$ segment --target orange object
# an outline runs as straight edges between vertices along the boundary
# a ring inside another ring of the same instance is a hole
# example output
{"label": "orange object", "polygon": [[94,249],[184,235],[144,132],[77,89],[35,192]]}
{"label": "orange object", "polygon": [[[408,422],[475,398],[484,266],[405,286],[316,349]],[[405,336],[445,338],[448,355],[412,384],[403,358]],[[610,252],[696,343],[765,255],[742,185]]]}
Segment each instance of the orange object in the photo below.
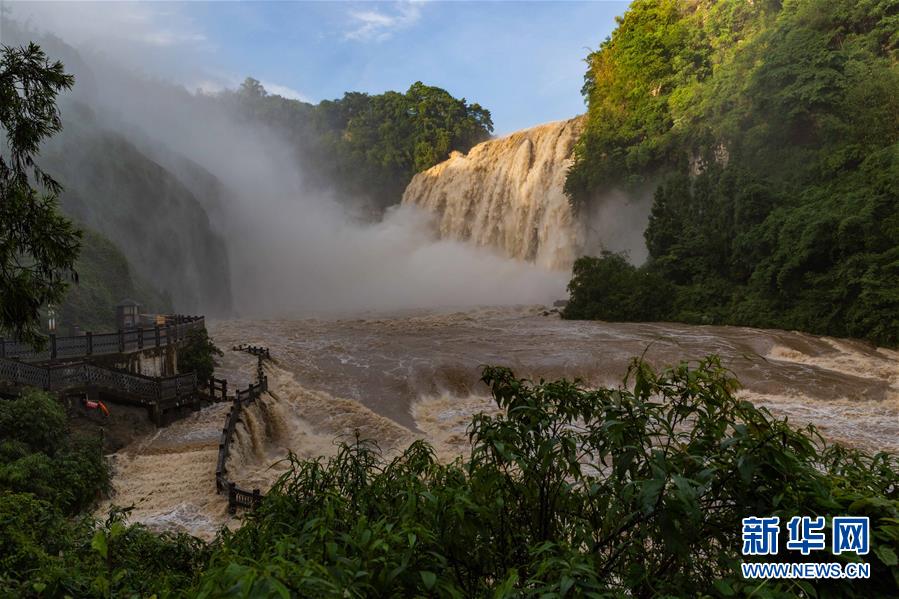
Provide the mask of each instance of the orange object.
{"label": "orange object", "polygon": [[110,414],[108,409],[102,401],[98,401],[97,404],[101,411],[108,417]]}

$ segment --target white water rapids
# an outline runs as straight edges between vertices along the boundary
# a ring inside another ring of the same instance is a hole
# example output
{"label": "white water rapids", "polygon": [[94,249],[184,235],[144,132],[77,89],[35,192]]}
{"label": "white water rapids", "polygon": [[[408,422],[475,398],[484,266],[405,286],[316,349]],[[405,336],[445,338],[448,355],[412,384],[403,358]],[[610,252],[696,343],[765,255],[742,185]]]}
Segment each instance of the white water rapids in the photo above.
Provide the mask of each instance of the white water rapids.
{"label": "white water rapids", "polygon": [[[632,357],[643,355],[656,367],[717,354],[744,384],[744,397],[799,425],[813,421],[830,439],[870,449],[899,450],[899,353],[855,342],[781,331],[655,323],[565,322],[544,306],[437,310],[435,306],[547,301],[562,295],[574,257],[601,249],[628,250],[637,263],[647,254],[642,239],[650,197],[634,198],[611,189],[595,201],[591,214],[575,215],[562,189],[582,118],[542,125],[481,144],[415,176],[404,194],[403,205],[375,225],[345,224],[334,204],[285,192],[273,198],[252,193],[281,154],[256,154],[258,171],[247,172],[249,202],[241,205],[240,227],[232,236],[246,307],[253,314],[295,314],[295,310],[345,310],[342,316],[264,320],[259,318],[218,322],[210,328],[220,348],[245,343],[268,346],[277,363],[268,366],[270,394],[246,410],[235,434],[228,471],[243,488],[265,490],[285,467],[279,461],[290,450],[305,458],[331,455],[337,439],[351,439],[356,430],[390,453],[421,437],[430,441],[443,460],[467,451],[466,426],[474,413],[495,409],[479,379],[482,364],[505,365],[532,379],[579,378],[594,386],[620,384]],[[227,514],[225,498],[215,494],[214,467],[226,406],[213,406],[127,446],[114,456],[116,493],[110,502],[136,506],[132,517],[161,529],[181,529],[209,538],[222,524],[237,525]],[[255,360],[247,355],[229,352],[219,373],[236,389],[251,381]],[[431,306],[428,310],[358,313],[359,305],[371,310]]]}
{"label": "white water rapids", "polygon": [[[357,429],[365,437],[375,439],[386,452],[400,448],[417,438],[427,438],[445,460],[467,451],[466,426],[472,414],[493,408],[484,385],[478,382],[480,364],[510,365],[518,375],[534,378],[580,377],[592,385],[619,385],[631,357],[646,353],[646,359],[656,367],[716,352],[744,385],[743,396],[798,425],[813,421],[829,439],[873,450],[899,451],[899,353],[856,342],[782,331],[654,323],[616,323],[564,321],[540,306],[442,312],[428,311],[295,320],[235,320],[215,323],[210,329],[221,348],[243,342],[268,345],[276,362],[268,368],[271,394],[249,409],[237,432],[229,470],[243,487],[265,489],[282,471],[278,461],[291,449],[303,458],[333,454],[337,438],[350,438]],[[214,475],[217,445],[227,407],[220,405],[205,409],[123,449],[114,456],[116,494],[110,501],[120,505],[137,505],[132,517],[159,529],[181,529],[209,538],[222,525],[238,522],[228,517],[224,498],[215,494]],[[220,373],[233,385],[247,385],[256,361],[243,354],[228,351]]]}

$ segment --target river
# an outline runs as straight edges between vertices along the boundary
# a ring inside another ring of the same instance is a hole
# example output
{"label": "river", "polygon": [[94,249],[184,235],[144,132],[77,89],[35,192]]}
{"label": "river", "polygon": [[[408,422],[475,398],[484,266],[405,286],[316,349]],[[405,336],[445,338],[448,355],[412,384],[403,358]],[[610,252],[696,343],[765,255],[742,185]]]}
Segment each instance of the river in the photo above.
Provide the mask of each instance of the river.
{"label": "river", "polygon": [[[238,431],[228,471],[244,488],[266,488],[285,467],[277,462],[290,450],[305,458],[333,454],[336,440],[356,434],[377,440],[384,452],[396,451],[418,437],[430,440],[441,458],[448,459],[467,451],[466,425],[473,413],[494,409],[479,378],[480,364],[505,365],[529,379],[581,378],[589,385],[620,385],[632,357],[642,355],[656,367],[717,353],[743,385],[742,396],[799,425],[814,422],[826,438],[870,450],[899,451],[899,353],[859,342],[784,331],[661,323],[611,323],[562,320],[547,307],[527,307],[373,313],[290,320],[233,320],[211,323],[210,332],[223,350],[241,342],[269,346],[276,361],[267,367],[271,394],[249,410]],[[185,530],[209,539],[221,525],[237,526],[238,521],[228,516],[224,499],[215,495],[214,474],[217,446],[227,406],[215,405],[129,445],[113,456],[115,496],[110,500],[119,505],[135,505],[132,517],[157,529]],[[231,385],[245,386],[252,378],[254,358],[228,350],[217,375],[227,377]]]}

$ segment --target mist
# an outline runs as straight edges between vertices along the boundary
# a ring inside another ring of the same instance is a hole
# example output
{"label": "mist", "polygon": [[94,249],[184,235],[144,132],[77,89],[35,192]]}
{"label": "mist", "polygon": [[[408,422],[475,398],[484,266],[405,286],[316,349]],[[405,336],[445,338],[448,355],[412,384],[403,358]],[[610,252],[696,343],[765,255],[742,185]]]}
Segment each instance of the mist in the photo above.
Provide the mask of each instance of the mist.
{"label": "mist", "polygon": [[586,216],[584,220],[585,236],[585,249],[588,254],[594,255],[604,250],[616,253],[624,253],[632,264],[640,266],[647,260],[648,254],[644,234],[652,207],[654,185],[650,185],[627,193],[619,189],[609,189],[589,202]]}
{"label": "mist", "polygon": [[[45,48],[52,59],[60,58],[76,77],[75,89],[60,101],[64,122],[75,110],[75,101],[89,105],[101,127],[120,133],[176,176],[194,162],[220,181],[225,191],[218,203],[205,202],[204,209],[225,240],[231,272],[231,292],[236,316],[273,317],[321,312],[546,303],[563,296],[568,272],[544,270],[525,262],[505,258],[486,249],[437,238],[428,214],[412,206],[397,206],[387,211],[379,222],[362,222],[354,213],[354,201],[328,192],[311,193],[303,186],[303,166],[278,131],[241,122],[224,105],[158,77],[141,74],[141,65],[128,63],[129,52],[116,59],[77,46],[78,57],[55,56],[51,44]],[[95,37],[92,46],[103,46]],[[199,198],[204,190],[193,189]],[[173,71],[184,67],[172,64]]]}
{"label": "mist", "polygon": [[544,271],[530,264],[501,258],[487,250],[438,239],[430,222],[430,215],[408,206],[392,208],[378,223],[365,223],[355,217],[353,201],[339,201],[333,193],[311,193],[304,188],[293,150],[273,131],[257,126],[242,125],[224,109],[210,110],[209,105],[161,86],[127,85],[121,79],[101,91],[101,97],[113,99],[113,106],[128,106],[136,117],[131,121],[147,137],[201,165],[220,180],[228,191],[220,222],[232,263],[232,292],[240,315],[273,316],[306,311],[412,308],[485,304],[543,303],[561,296],[566,279],[563,273]]}

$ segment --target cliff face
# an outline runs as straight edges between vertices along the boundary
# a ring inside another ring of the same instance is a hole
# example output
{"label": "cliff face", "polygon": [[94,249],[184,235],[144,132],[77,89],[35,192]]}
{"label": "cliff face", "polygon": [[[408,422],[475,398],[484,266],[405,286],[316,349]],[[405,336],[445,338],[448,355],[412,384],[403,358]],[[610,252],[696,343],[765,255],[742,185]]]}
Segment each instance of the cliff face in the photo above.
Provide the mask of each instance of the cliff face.
{"label": "cliff face", "polygon": [[[20,29],[12,19],[0,23],[5,44],[22,45],[34,39],[53,60],[60,59],[76,80],[74,88],[57,98],[64,129],[44,142],[37,162],[64,187],[59,199],[61,210],[87,232],[79,264],[83,286],[72,286],[63,308],[63,316],[73,323],[102,329],[111,313],[109,306],[127,297],[143,301],[148,309],[173,309],[179,312],[224,316],[232,310],[231,272],[228,251],[222,230],[219,201],[225,192],[216,177],[162,143],[152,147],[150,140],[130,119],[138,110],[111,83],[130,84],[117,73],[110,73],[104,62],[87,64],[77,50],[60,39]],[[146,90],[157,90],[156,84],[147,84]]]}
{"label": "cliff face", "polygon": [[97,231],[110,240],[120,249],[133,269],[133,275],[169,295],[176,311],[221,315],[229,314],[232,305],[229,261],[224,239],[213,225],[203,203],[182,180],[148,156],[121,134],[105,129],[94,120],[89,108],[70,105],[64,112],[64,130],[47,144],[42,155],[42,165],[65,187],[60,199],[62,210],[81,225]]}
{"label": "cliff face", "polygon": [[577,140],[583,123],[583,116],[568,120],[549,123],[476,145],[465,156],[455,151],[449,159],[415,176],[404,193],[403,203],[416,205],[436,214],[440,236],[497,248],[508,256],[533,262],[546,268],[567,269],[580,252],[584,237],[583,228],[576,220],[563,189],[573,147]]}

